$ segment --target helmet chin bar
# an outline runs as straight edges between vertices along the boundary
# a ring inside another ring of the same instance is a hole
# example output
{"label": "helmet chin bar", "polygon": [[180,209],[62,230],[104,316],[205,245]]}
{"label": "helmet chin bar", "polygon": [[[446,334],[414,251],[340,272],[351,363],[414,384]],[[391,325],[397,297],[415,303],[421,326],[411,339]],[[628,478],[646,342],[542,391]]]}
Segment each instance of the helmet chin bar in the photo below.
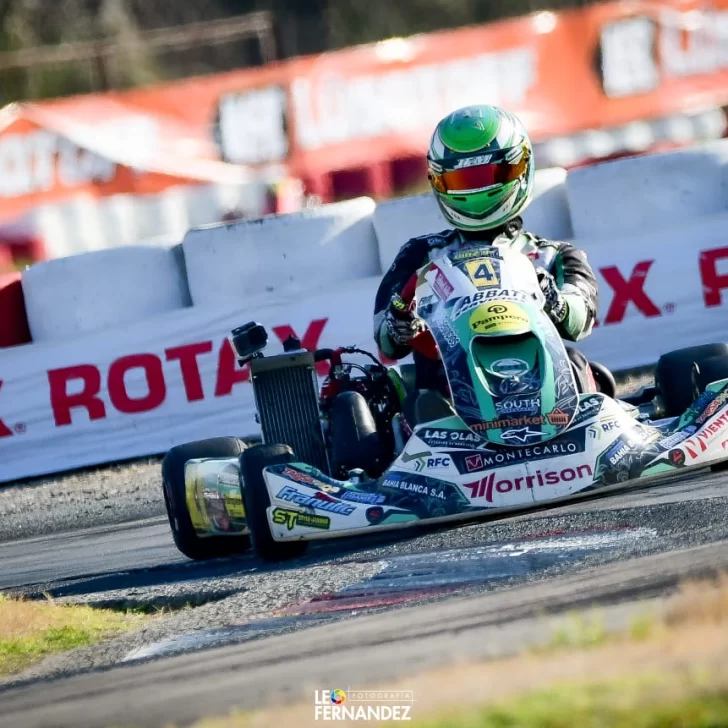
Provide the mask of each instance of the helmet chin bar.
{"label": "helmet chin bar", "polygon": [[481,219],[468,216],[456,210],[445,202],[441,195],[436,195],[438,203],[446,219],[457,228],[467,230],[486,230],[496,228],[506,224],[522,211],[526,205],[530,201],[528,197],[523,200],[522,204],[517,205],[517,199],[521,189],[521,185],[514,185],[513,190],[497,209],[486,217]]}

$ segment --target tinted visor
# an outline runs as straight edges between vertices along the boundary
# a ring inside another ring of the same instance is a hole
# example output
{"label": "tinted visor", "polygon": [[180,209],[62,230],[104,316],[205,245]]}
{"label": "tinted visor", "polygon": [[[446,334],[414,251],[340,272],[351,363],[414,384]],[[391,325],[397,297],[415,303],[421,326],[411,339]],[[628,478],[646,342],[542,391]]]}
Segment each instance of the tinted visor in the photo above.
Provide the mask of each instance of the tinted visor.
{"label": "tinted visor", "polygon": [[509,183],[521,177],[527,170],[529,159],[528,153],[524,150],[520,160],[512,164],[503,159],[497,162],[463,167],[438,173],[430,170],[430,179],[434,187],[438,192],[455,194],[459,193],[474,192],[496,185],[501,185]]}

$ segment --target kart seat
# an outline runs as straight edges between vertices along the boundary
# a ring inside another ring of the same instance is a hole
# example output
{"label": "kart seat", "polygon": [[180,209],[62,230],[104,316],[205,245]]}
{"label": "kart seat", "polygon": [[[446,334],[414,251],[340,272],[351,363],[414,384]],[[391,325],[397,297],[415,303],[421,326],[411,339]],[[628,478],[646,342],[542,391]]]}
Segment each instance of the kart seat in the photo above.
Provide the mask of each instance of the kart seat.
{"label": "kart seat", "polygon": [[590,361],[589,364],[598,391],[613,399],[617,398],[617,385],[613,374],[606,366],[600,363]]}
{"label": "kart seat", "polygon": [[413,428],[417,425],[457,415],[454,409],[445,396],[434,390],[422,390],[409,393],[403,404],[403,415],[408,427]]}
{"label": "kart seat", "polygon": [[399,369],[400,375],[407,394],[415,393],[416,389],[416,369],[415,364],[408,363],[406,364],[400,364]]}

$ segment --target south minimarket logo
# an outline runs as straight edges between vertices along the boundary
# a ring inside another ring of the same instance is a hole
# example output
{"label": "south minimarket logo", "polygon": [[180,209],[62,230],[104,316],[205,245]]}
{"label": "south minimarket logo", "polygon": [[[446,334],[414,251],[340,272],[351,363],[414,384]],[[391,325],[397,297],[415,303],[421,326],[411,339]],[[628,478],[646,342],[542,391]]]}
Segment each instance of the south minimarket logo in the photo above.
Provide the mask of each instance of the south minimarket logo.
{"label": "south minimarket logo", "polygon": [[358,690],[349,687],[346,691],[342,689],[314,690],[314,720],[332,721],[341,720],[392,721],[408,721],[412,720],[410,713],[414,702],[414,691]]}

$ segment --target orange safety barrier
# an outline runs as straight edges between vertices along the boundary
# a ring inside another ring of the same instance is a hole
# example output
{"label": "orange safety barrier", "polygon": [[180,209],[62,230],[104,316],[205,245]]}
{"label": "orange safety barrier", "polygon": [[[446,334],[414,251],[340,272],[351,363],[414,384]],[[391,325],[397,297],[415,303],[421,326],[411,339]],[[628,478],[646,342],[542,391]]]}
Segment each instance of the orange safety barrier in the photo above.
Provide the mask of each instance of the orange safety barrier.
{"label": "orange safety barrier", "polygon": [[189,180],[221,182],[239,179],[241,169],[308,180],[310,190],[328,197],[335,182],[321,178],[336,171],[366,169],[366,185],[380,195],[388,191],[391,161],[423,155],[436,120],[458,106],[475,102],[499,103],[521,116],[537,142],[590,129],[616,127],[639,120],[684,114],[728,105],[728,66],[725,52],[728,36],[728,0],[635,0],[629,3],[606,3],[566,12],[544,12],[487,25],[403,38],[270,65],[147,88],[20,105],[7,109],[0,133],[0,219],[16,216],[33,206],[83,192],[101,196],[119,193],[151,193]]}

